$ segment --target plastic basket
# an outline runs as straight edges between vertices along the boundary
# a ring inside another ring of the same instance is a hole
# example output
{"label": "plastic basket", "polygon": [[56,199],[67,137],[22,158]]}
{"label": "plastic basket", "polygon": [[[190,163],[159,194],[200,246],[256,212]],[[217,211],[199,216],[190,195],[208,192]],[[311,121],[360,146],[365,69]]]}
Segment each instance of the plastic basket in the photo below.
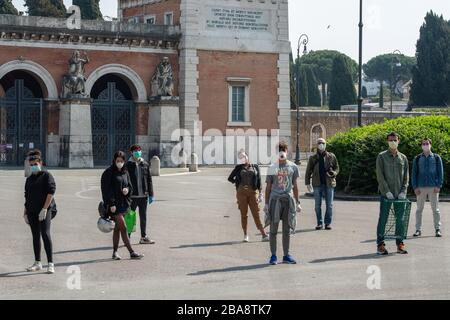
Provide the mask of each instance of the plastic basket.
{"label": "plastic basket", "polygon": [[411,202],[408,200],[391,200],[384,198],[381,205],[381,217],[385,223],[384,232],[382,231],[383,236],[384,234],[384,239],[389,240],[394,240],[398,239],[403,240],[407,238],[410,218],[411,210]]}

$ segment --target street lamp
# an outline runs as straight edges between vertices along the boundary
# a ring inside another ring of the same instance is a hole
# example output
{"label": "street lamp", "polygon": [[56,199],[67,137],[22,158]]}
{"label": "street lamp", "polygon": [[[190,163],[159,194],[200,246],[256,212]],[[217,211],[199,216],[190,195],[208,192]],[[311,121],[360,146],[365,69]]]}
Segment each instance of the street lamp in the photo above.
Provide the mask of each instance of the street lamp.
{"label": "street lamp", "polygon": [[363,0],[360,0],[360,12],[359,33],[359,69],[358,90],[358,126],[361,127],[362,125],[362,105],[363,101],[362,94],[362,66],[363,44]]}
{"label": "street lamp", "polygon": [[391,70],[390,91],[390,117],[392,120],[393,116],[393,97],[396,86],[398,81],[394,80],[394,67],[400,68],[402,65],[400,61],[397,56],[398,55],[399,56],[403,54],[398,50],[395,50],[392,54],[391,66]]}
{"label": "street lamp", "polygon": [[309,37],[305,34],[302,34],[299,38],[298,43],[297,52],[297,56],[296,79],[296,93],[297,101],[296,105],[297,113],[297,119],[296,117],[297,124],[296,133],[297,137],[296,150],[296,155],[295,162],[298,166],[301,164],[300,153],[300,108],[299,110],[300,104],[300,49],[301,45],[303,45],[303,54],[307,54],[307,45],[309,41]]}

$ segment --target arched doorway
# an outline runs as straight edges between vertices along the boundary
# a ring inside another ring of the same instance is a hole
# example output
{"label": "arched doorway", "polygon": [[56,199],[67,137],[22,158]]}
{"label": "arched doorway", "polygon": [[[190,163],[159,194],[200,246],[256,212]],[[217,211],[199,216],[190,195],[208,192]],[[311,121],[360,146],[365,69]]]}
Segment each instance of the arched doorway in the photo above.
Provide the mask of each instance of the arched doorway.
{"label": "arched doorway", "polygon": [[135,141],[135,108],[132,91],[127,82],[117,75],[109,74],[98,79],[92,87],[91,92],[91,96],[94,100],[91,109],[93,148],[94,166],[104,166],[110,164],[114,153],[119,150],[126,152]]}
{"label": "arched doorway", "polygon": [[44,91],[40,83],[39,79],[29,72],[21,70],[14,70],[3,76],[0,80],[0,84],[3,90],[3,97],[0,97],[0,166],[5,165],[11,166],[22,165],[27,152],[31,149],[39,148],[45,155],[45,139],[43,133],[43,101]]}

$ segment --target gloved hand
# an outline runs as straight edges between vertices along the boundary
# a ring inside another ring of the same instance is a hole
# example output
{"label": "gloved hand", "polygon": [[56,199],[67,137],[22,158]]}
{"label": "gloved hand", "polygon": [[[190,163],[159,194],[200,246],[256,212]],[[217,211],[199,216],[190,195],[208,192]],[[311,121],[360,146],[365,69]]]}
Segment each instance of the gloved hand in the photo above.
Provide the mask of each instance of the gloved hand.
{"label": "gloved hand", "polygon": [[392,200],[396,199],[395,198],[394,195],[390,192],[389,191],[386,195],[387,199]]}
{"label": "gloved hand", "polygon": [[296,210],[299,215],[302,211],[302,208],[300,203],[301,202],[297,203],[297,207]]}
{"label": "gloved hand", "polygon": [[258,198],[258,203],[262,203],[264,200],[263,195],[260,191]]}
{"label": "gloved hand", "polygon": [[314,191],[313,186],[311,185],[307,185],[307,189],[309,193],[313,193]]}
{"label": "gloved hand", "polygon": [[407,196],[405,192],[403,192],[399,194],[398,199],[401,200],[406,200]]}
{"label": "gloved hand", "polygon": [[28,217],[26,213],[25,212],[23,216],[25,223],[29,225],[30,224],[29,221]]}
{"label": "gloved hand", "polygon": [[114,214],[115,213],[117,209],[116,206],[114,206],[110,207],[111,214],[112,212]]}
{"label": "gloved hand", "polygon": [[127,188],[123,188],[122,192],[123,194],[123,195],[127,196],[129,192],[129,189]]}
{"label": "gloved hand", "polygon": [[148,203],[151,204],[155,202],[155,197],[151,196],[149,197],[148,198]]}
{"label": "gloved hand", "polygon": [[269,206],[267,203],[264,208],[264,213],[267,214],[269,213]]}
{"label": "gloved hand", "polygon": [[41,222],[45,220],[47,215],[47,211],[46,209],[42,209],[40,213],[39,214],[39,221]]}

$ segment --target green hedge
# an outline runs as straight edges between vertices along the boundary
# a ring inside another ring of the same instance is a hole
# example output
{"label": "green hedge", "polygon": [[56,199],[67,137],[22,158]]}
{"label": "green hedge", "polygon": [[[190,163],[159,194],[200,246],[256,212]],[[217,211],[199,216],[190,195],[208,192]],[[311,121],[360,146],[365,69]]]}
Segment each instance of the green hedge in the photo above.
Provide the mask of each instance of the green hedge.
{"label": "green hedge", "polygon": [[419,142],[424,136],[433,139],[433,151],[441,155],[444,162],[445,179],[443,193],[448,194],[450,190],[450,116],[440,115],[402,118],[387,121],[381,124],[370,125],[365,127],[353,129],[345,133],[340,133],[330,139],[328,143],[328,150],[336,154],[341,167],[341,172],[338,178],[338,190],[343,190],[347,193],[358,195],[373,195],[378,194],[378,186],[376,178],[376,159],[379,153],[388,148],[386,140],[386,135],[393,131],[397,132],[401,137],[399,150],[408,157],[411,169],[414,157],[422,152]]}

